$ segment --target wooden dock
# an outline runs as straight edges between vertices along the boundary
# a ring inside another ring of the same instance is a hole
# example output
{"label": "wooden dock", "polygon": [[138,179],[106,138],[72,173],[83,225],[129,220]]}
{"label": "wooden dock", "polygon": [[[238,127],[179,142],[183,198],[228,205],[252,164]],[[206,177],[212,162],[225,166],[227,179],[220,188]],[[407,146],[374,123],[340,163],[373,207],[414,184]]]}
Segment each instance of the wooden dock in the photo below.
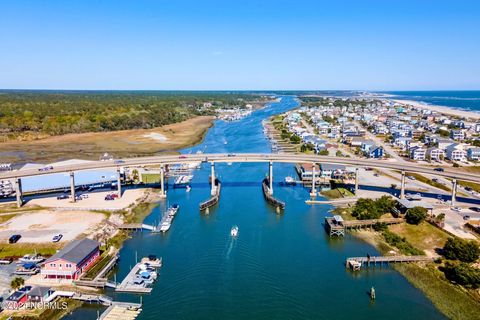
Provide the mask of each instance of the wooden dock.
{"label": "wooden dock", "polygon": [[121,302],[113,302],[102,314],[97,320],[119,320],[117,319],[126,320],[132,320],[136,319],[141,312],[141,304]]}
{"label": "wooden dock", "polygon": [[209,208],[215,205],[219,202],[220,197],[221,185],[220,181],[217,179],[215,180],[216,190],[216,191],[214,195],[213,195],[207,200],[199,204],[200,211],[205,211],[208,213]]}
{"label": "wooden dock", "polygon": [[350,257],[346,259],[346,266],[351,268],[352,270],[357,271],[364,267],[374,266],[378,264],[400,263],[421,262],[432,262],[435,258],[424,255],[410,256],[405,256],[378,256],[356,257]]}
{"label": "wooden dock", "polygon": [[267,202],[273,206],[278,210],[276,211],[284,210],[285,208],[285,202],[283,202],[277,199],[271,194],[269,186],[269,182],[268,178],[265,178],[262,182],[262,188],[263,194]]}
{"label": "wooden dock", "polygon": [[368,219],[370,220],[345,220],[340,216],[337,215],[332,217],[325,217],[325,228],[327,232],[331,236],[344,236],[347,230],[356,230],[364,228],[371,228],[375,225],[380,223],[389,225],[401,223],[405,220],[401,218]]}
{"label": "wooden dock", "polygon": [[124,224],[117,227],[121,230],[143,230],[156,231],[157,227],[155,226],[150,225],[141,223],[132,223],[128,224]]}

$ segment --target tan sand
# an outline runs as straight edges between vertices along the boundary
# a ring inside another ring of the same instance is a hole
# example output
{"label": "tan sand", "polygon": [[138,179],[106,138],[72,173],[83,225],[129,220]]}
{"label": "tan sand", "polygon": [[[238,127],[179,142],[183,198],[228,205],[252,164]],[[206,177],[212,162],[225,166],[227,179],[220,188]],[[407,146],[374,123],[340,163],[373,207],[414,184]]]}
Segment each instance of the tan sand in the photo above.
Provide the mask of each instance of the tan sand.
{"label": "tan sand", "polygon": [[43,210],[30,213],[21,214],[0,225],[0,239],[5,241],[13,234],[19,234],[23,236],[18,243],[24,242],[33,243],[51,242],[53,236],[60,234],[64,235],[61,242],[73,240],[80,235],[85,233],[89,233],[96,229],[105,218],[104,214],[82,211]]}
{"label": "tan sand", "polygon": [[417,101],[407,100],[402,100],[390,99],[393,101],[402,104],[406,104],[414,106],[414,107],[438,112],[442,114],[460,117],[468,118],[478,120],[476,119],[480,119],[480,113],[472,112],[474,111],[469,111],[461,110],[443,106],[428,105]]}

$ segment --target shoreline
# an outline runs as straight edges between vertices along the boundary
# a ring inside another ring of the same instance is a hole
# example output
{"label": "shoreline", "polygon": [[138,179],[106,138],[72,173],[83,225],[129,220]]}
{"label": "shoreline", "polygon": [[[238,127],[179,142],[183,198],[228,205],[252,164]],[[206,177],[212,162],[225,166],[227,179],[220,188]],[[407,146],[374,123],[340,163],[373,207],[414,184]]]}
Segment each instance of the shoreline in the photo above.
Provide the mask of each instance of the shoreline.
{"label": "shoreline", "polygon": [[480,113],[473,111],[458,109],[452,107],[433,105],[431,105],[417,101],[411,100],[407,100],[395,99],[387,98],[387,100],[393,101],[397,103],[410,105],[416,108],[424,109],[434,111],[443,114],[458,117],[473,119],[477,120],[480,119]]}

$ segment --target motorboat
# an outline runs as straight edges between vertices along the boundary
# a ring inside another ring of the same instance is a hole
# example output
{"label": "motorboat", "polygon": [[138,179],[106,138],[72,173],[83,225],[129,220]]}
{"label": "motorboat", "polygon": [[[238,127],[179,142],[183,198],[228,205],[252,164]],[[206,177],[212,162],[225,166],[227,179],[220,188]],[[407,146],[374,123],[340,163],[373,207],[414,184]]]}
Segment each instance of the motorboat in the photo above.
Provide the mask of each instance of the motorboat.
{"label": "motorboat", "polygon": [[21,258],[19,260],[20,263],[30,263],[37,264],[42,262],[46,259],[42,256],[38,254],[28,254],[26,255],[25,255]]}
{"label": "motorboat", "polygon": [[171,222],[167,221],[166,221],[162,223],[160,227],[160,231],[163,232],[165,232],[169,230],[171,226]]}
{"label": "motorboat", "polygon": [[238,226],[234,226],[231,228],[231,232],[230,233],[232,237],[237,237],[239,229]]}
{"label": "motorboat", "polygon": [[190,192],[191,190],[191,188],[188,184],[186,187],[186,192]]}

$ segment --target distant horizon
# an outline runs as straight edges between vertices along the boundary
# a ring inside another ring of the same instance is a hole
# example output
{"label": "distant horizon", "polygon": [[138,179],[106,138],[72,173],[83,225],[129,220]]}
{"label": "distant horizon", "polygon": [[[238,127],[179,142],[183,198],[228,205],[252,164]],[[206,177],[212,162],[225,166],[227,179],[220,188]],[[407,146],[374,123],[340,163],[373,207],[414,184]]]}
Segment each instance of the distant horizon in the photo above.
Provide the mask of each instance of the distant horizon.
{"label": "distant horizon", "polygon": [[480,91],[480,89],[433,89],[429,90],[425,89],[416,89],[408,90],[404,89],[398,90],[394,89],[390,90],[377,90],[355,89],[49,89],[27,88],[0,88],[0,92],[11,91],[29,91],[72,92],[78,91],[79,92],[89,91],[108,92],[182,92],[368,92],[372,93],[393,92],[473,92]]}

